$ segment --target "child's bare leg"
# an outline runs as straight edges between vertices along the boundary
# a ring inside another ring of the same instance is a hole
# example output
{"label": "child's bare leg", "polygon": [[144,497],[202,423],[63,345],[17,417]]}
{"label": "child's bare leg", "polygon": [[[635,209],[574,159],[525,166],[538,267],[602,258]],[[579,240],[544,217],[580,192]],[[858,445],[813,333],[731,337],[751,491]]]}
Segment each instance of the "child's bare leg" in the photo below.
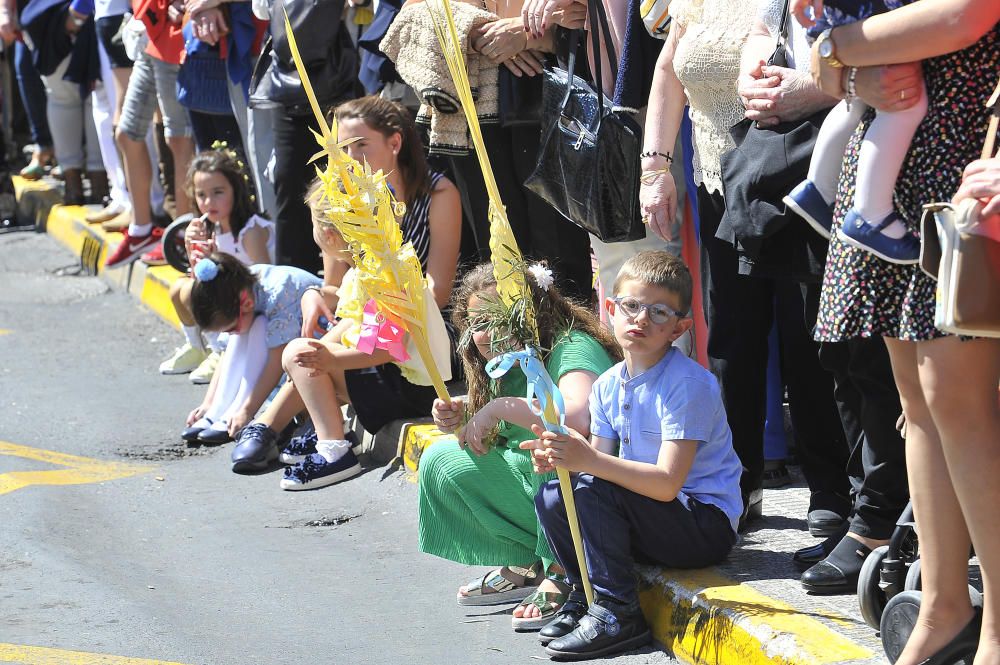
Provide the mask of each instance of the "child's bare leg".
{"label": "child's bare leg", "polygon": [[331,373],[320,372],[313,376],[314,370],[298,365],[294,360],[295,354],[310,348],[305,339],[297,339],[287,345],[283,355],[283,366],[291,379],[311,417],[319,440],[343,440],[345,435],[341,410],[341,405],[347,401],[340,398],[346,395],[346,387],[343,371],[338,368]]}
{"label": "child's bare leg", "polygon": [[306,408],[304,403],[293,382],[288,381],[281,388],[266,410],[256,420],[276,431],[281,431],[291,422],[294,417]]}

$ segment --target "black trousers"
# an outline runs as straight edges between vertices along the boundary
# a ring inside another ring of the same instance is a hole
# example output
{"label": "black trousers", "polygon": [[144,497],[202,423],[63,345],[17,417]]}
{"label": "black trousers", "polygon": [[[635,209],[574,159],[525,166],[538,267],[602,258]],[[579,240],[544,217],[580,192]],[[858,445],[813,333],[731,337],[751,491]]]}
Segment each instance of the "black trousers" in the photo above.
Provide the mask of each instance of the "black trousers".
{"label": "black trousers", "polygon": [[306,161],[320,149],[310,128],[319,131],[313,116],[292,116],[284,112],[275,113],[273,129],[275,156],[274,181],[276,200],[276,255],[278,264],[295,266],[317,275],[322,267],[321,252],[313,240],[311,214],[304,200],[307,187],[315,177],[315,167]]}
{"label": "black trousers", "polygon": [[745,494],[761,486],[764,465],[763,436],[766,408],[766,372],[768,361],[768,337],[773,321],[777,321],[781,354],[781,372],[788,389],[789,403],[802,469],[814,497],[813,508],[849,509],[850,487],[846,473],[848,448],[834,395],[833,376],[819,364],[819,345],[810,338],[818,309],[819,285],[738,275],[738,254],[733,246],[714,237],[724,210],[724,198],[699,186],[697,195],[702,247],[702,286],[708,330],[708,352],[710,368],[719,380],[736,451],[745,469],[740,484]]}
{"label": "black trousers", "polygon": [[[626,604],[637,603],[638,599],[633,566],[635,562],[652,563],[674,568],[698,568],[710,566],[725,559],[737,538],[728,517],[717,507],[690,498],[686,507],[677,499],[667,502],[658,501],[592,475],[581,473],[573,477],[574,496],[590,579],[596,593]],[[567,582],[578,588],[583,585],[558,479],[545,482],[535,497],[536,513],[552,551],[566,571]]]}
{"label": "black trousers", "polygon": [[[593,271],[590,258],[589,234],[565,219],[547,203],[522,185],[536,167],[541,131],[540,127],[502,128],[498,125],[484,125],[482,129],[493,172],[516,240],[523,255],[528,259],[546,259],[553,270],[561,293],[586,303],[592,300]],[[488,196],[477,156],[471,152],[468,156],[452,158],[452,172],[462,197],[462,205],[473,232],[480,262],[490,261],[489,240]]]}
{"label": "black trousers", "polygon": [[883,340],[877,337],[821,344],[820,361],[834,376],[836,398],[850,449],[848,471],[854,495],[854,510],[849,529],[854,533],[875,539],[888,539],[909,497],[905,459],[905,445],[895,427],[901,408],[888,354]]}

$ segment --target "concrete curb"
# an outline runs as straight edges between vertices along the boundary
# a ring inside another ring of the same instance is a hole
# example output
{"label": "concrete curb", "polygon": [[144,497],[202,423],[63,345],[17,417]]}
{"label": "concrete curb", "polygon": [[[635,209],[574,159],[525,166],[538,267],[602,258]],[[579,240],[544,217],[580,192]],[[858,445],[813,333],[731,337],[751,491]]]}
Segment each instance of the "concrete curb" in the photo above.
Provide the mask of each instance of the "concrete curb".
{"label": "concrete curb", "polygon": [[[883,660],[872,630],[858,630],[858,619],[827,608],[805,607],[801,597],[795,607],[762,592],[749,582],[741,582],[715,568],[695,571],[640,567],[640,599],[655,638],[681,660],[698,665],[873,665]],[[21,212],[80,257],[82,267],[134,295],[141,303],[176,328],[180,328],[169,297],[170,284],[181,274],[169,266],[150,268],[140,262],[114,270],[103,270],[103,261],[110,245],[119,241],[122,234],[110,234],[84,221],[85,207],[56,205],[58,194],[50,183],[29,183],[15,177]],[[415,480],[421,454],[431,445],[455,440],[425,421],[388,424],[368,446],[376,460],[383,464],[399,458]]]}

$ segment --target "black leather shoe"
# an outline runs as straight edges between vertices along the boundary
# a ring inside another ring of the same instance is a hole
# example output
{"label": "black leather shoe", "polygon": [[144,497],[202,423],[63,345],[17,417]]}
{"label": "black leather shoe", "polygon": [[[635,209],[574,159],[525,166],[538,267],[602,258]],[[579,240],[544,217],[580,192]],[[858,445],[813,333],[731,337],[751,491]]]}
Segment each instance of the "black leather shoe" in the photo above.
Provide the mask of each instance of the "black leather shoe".
{"label": "black leather shoe", "polygon": [[819,491],[811,493],[809,508],[807,515],[807,525],[812,536],[826,538],[837,533],[843,528],[852,509],[852,504],[849,498],[825,491]]}
{"label": "black leather shoe", "polygon": [[553,640],[545,648],[547,654],[556,659],[563,660],[586,660],[635,649],[649,643],[653,638],[637,603],[630,606],[622,605],[610,600],[599,597],[580,620],[576,628],[566,636]]}
{"label": "black leather shoe", "polygon": [[828,556],[805,572],[801,578],[801,583],[807,592],[827,595],[853,593],[857,591],[859,573],[866,558],[871,551],[868,547],[849,536],[845,536]]}
{"label": "black leather shoe", "polygon": [[199,433],[197,438],[198,442],[207,445],[219,445],[227,443],[233,440],[227,430],[220,430],[209,428],[207,428]]}
{"label": "black leather shoe", "polygon": [[745,528],[747,523],[755,519],[762,517],[762,503],[763,491],[760,487],[745,494],[742,494],[743,503],[744,507],[738,523],[738,531],[742,532]]}
{"label": "black leather shoe", "polygon": [[244,428],[240,434],[237,444],[232,453],[232,470],[236,473],[246,473],[265,470],[278,458],[279,452],[277,444],[278,434],[270,427],[261,423],[253,422]]}
{"label": "black leather shoe", "polygon": [[[199,443],[198,435],[207,428],[195,425],[195,426],[185,428],[181,433],[181,438],[185,441],[191,443]],[[207,419],[201,419],[201,421],[212,423]]]}
{"label": "black leather shoe", "polygon": [[840,529],[834,534],[817,544],[797,550],[792,557],[793,562],[799,569],[804,571],[818,563],[827,557],[846,534],[848,530],[848,525],[846,521]]}
{"label": "black leather shoe", "polygon": [[550,622],[539,631],[539,638],[543,646],[554,640],[569,634],[576,628],[580,620],[587,612],[586,596],[583,592],[574,589],[569,594],[566,600]]}

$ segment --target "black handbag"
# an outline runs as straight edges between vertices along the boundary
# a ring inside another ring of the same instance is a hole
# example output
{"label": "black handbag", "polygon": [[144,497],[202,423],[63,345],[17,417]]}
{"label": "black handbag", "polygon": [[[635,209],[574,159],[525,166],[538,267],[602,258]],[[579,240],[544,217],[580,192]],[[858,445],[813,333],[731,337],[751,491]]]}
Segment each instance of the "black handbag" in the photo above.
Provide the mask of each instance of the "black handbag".
{"label": "black handbag", "polygon": [[506,66],[501,65],[499,69],[498,88],[498,114],[501,127],[535,126],[540,124],[542,117],[543,77],[538,75],[532,76],[515,76]]}
{"label": "black handbag", "polygon": [[[806,227],[802,220],[783,203],[783,198],[806,177],[816,139],[828,109],[801,120],[781,123],[773,127],[760,128],[748,118],[736,124],[730,131],[737,148],[722,156],[721,164],[725,211],[715,236],[733,245],[741,255],[744,264],[759,266],[771,276],[788,276],[803,279],[815,278],[821,273],[826,241]],[[773,65],[787,67],[786,53],[788,5],[785,1],[776,49],[767,62]],[[780,251],[771,251],[769,245],[778,240],[772,237],[783,231]]]}
{"label": "black handbag", "polygon": [[[598,84],[594,87],[574,74],[579,43],[579,30],[572,33],[567,70],[547,66],[544,72],[542,138],[535,170],[523,184],[551,205],[567,219],[605,242],[619,242],[645,238],[639,205],[640,150],[642,129],[627,112],[613,110],[612,105],[599,90],[602,79],[599,28],[610,50],[612,42],[607,17],[601,0],[589,0],[588,4],[593,50],[596,55],[595,78]],[[617,66],[611,53],[613,78],[617,79]]]}

